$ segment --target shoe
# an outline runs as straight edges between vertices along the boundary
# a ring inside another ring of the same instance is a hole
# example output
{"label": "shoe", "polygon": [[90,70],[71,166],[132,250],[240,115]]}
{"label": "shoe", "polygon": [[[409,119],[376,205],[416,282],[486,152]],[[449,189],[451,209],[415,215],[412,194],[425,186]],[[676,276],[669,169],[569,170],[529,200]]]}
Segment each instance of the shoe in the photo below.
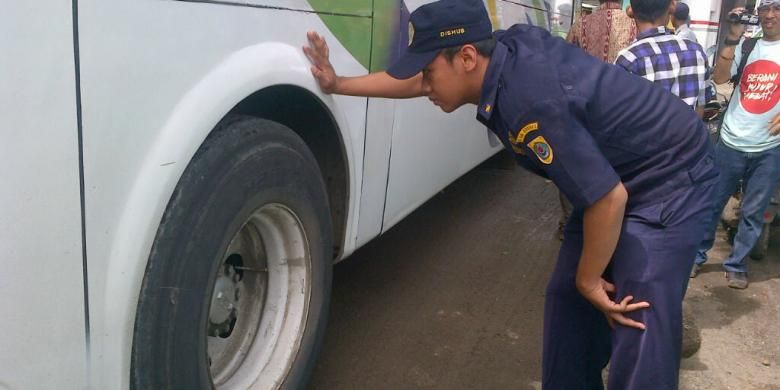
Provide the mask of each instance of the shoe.
{"label": "shoe", "polygon": [[690,274],[690,278],[694,278],[700,273],[703,266],[700,264],[694,264]]}
{"label": "shoe", "polygon": [[744,289],[748,287],[748,280],[746,272],[740,272],[726,271],[726,277],[728,281],[728,287],[736,289]]}

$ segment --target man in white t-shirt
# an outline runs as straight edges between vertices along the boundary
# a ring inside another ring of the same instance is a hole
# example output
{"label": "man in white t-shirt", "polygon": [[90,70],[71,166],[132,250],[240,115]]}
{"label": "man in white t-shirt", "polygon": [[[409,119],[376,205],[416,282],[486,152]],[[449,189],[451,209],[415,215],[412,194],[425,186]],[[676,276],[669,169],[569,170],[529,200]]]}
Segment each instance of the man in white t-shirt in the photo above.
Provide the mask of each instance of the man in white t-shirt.
{"label": "man in white t-shirt", "polygon": [[[695,277],[706,260],[706,252],[713,244],[715,230],[721,211],[741,178],[744,185],[740,220],[732,251],[724,264],[727,274],[729,287],[742,289],[748,286],[747,271],[745,259],[757,241],[763,227],[763,213],[780,178],[780,79],[780,0],[763,0],[757,10],[764,36],[757,41],[746,63],[725,116],[715,154],[721,173],[720,182],[716,191],[715,207],[708,235],[702,242],[691,276]],[[713,74],[715,83],[723,83],[736,74],[742,59],[742,46],[746,41],[740,38],[744,32],[744,25],[732,23],[724,47],[719,54]],[[743,8],[736,8],[731,13],[745,12]]]}
{"label": "man in white t-shirt", "polygon": [[675,34],[685,39],[698,43],[695,33],[690,29],[689,24],[690,23],[689,8],[687,4],[680,2],[678,2],[675,10],[672,16],[671,22],[675,29]]}

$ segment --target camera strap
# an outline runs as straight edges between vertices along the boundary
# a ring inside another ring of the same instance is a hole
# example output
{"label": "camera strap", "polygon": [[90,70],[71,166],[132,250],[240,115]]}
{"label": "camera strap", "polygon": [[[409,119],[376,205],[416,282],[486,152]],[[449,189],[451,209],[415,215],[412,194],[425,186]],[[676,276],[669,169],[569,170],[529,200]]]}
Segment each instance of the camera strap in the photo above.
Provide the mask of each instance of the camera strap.
{"label": "camera strap", "polygon": [[741,48],[741,60],[735,75],[731,80],[734,85],[735,89],[737,88],[741,79],[742,74],[747,63],[749,56],[755,47],[757,42],[759,38],[750,38],[743,41]]}

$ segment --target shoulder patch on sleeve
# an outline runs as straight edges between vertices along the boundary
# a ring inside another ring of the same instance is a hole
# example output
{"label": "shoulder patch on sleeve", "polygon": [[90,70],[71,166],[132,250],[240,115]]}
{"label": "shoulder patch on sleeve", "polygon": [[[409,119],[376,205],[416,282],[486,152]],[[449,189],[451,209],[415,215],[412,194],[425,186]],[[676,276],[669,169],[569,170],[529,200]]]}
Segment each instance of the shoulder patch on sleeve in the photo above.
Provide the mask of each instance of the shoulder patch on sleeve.
{"label": "shoulder patch on sleeve", "polygon": [[531,132],[539,129],[539,125],[538,121],[536,121],[527,124],[521,128],[518,132],[516,139],[514,143],[517,144],[523,143],[525,140],[526,135]]}
{"label": "shoulder patch on sleeve", "polygon": [[538,136],[531,141],[527,145],[534,153],[542,163],[547,165],[551,164],[554,158],[553,150],[549,144],[543,136]]}

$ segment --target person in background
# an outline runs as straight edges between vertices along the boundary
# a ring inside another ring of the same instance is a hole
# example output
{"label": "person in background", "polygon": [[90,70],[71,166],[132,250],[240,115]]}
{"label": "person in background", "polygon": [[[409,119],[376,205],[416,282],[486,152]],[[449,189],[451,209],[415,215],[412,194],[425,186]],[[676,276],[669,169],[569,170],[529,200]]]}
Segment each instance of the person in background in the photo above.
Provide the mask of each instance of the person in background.
{"label": "person in background", "polygon": [[689,24],[690,23],[689,8],[687,4],[680,2],[678,2],[671,21],[675,29],[675,34],[685,39],[698,43],[695,33],[690,29]]}
{"label": "person in background", "polygon": [[[618,53],[635,39],[637,30],[631,18],[622,10],[620,1],[610,0],[601,0],[600,5],[593,13],[581,17],[573,24],[567,36],[567,41],[584,50],[589,54],[607,63],[613,63]],[[573,208],[570,202],[563,194],[559,192],[561,211],[558,234],[562,241],[564,227],[571,215]]]}
{"label": "person in background", "polygon": [[571,28],[572,24],[572,8],[571,4],[558,4],[557,10],[557,14],[553,15],[552,18],[551,34],[562,38],[566,39]]}
{"label": "person in background", "polygon": [[670,15],[676,11],[674,0],[632,0],[627,13],[635,20],[639,34],[636,41],[620,52],[616,59],[615,64],[634,74],[641,76],[677,96],[702,115],[705,102],[706,83],[709,77],[707,63],[707,57],[701,46],[697,43],[673,34],[666,28]]}
{"label": "person in background", "polygon": [[[696,277],[707,258],[706,253],[713,245],[716,228],[723,208],[739,182],[743,180],[743,189],[740,220],[731,252],[724,262],[728,286],[737,289],[748,288],[748,279],[746,258],[756,243],[763,228],[763,215],[780,176],[780,82],[780,0],[764,0],[757,9],[763,36],[759,39],[743,39],[745,26],[737,23],[730,23],[724,45],[718,56],[713,73],[713,80],[717,83],[723,83],[736,76],[735,91],[725,115],[719,141],[715,146],[715,159],[722,172],[715,193],[714,208],[710,218],[707,234],[701,243],[690,277]],[[743,47],[752,44],[755,48],[748,50],[747,60],[743,61]],[[736,8],[730,14],[745,12],[743,8]],[[739,75],[740,63],[744,67]]]}
{"label": "person in background", "polygon": [[636,37],[636,28],[633,22],[622,9],[620,1],[608,0],[601,0],[600,5],[592,14],[583,16],[574,23],[567,36],[567,41],[584,50],[591,55],[605,62],[613,63],[619,51],[629,45]]}

